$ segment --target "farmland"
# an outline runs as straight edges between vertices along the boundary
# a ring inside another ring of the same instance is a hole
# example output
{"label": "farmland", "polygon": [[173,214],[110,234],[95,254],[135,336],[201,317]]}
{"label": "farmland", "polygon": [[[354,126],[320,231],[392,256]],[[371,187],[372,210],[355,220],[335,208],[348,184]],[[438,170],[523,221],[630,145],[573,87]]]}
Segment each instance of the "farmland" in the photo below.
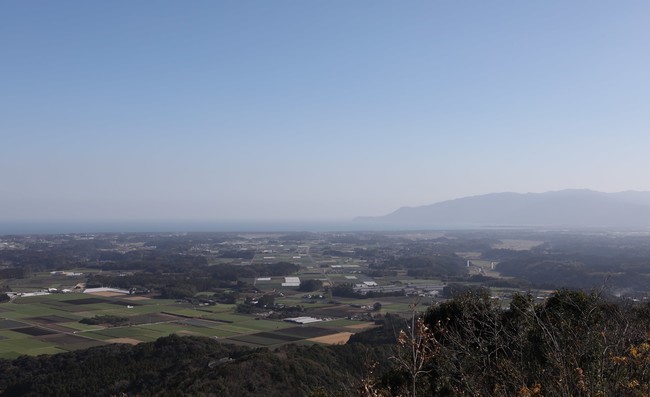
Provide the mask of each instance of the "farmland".
{"label": "farmland", "polygon": [[[315,337],[345,335],[354,330],[358,321],[341,320],[319,322],[317,326],[297,326],[281,320],[272,320],[234,313],[234,305],[217,305],[198,308],[184,301],[122,297],[101,297],[78,293],[69,293],[17,298],[11,303],[0,305],[0,358],[12,358],[23,354],[34,355],[56,353],[112,343],[136,343],[152,341],[171,334],[204,336],[221,339],[225,342],[250,346],[274,347],[291,342],[308,341]],[[129,318],[129,324],[121,326],[96,325],[92,326],[81,324],[78,320],[99,315],[123,316]],[[348,339],[333,338],[334,342],[344,342]]]}
{"label": "farmland", "polygon": [[[613,292],[622,291],[635,300],[646,300],[648,271],[636,264],[650,257],[644,236],[599,235],[591,236],[514,231],[483,232],[341,233],[268,233],[90,234],[33,236],[0,236],[0,293],[7,298],[0,305],[0,358],[57,353],[113,343],[138,344],[172,334],[203,336],[226,343],[250,347],[276,347],[290,343],[324,344],[345,342],[351,334],[361,332],[389,313],[407,316],[465,291],[482,291],[506,308],[514,293],[528,293],[540,302],[558,287],[596,287],[606,272],[616,272],[607,279]],[[613,265],[605,259],[619,252],[624,246],[629,259]],[[309,318],[308,323],[288,322],[291,318]]]}

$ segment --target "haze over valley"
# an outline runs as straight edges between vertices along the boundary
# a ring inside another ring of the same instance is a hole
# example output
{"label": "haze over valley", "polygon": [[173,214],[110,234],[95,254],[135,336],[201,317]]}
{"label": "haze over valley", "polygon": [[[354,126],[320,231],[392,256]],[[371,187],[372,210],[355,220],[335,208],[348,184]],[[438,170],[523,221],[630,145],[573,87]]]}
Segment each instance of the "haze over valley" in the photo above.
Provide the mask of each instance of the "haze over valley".
{"label": "haze over valley", "polygon": [[650,396],[650,177],[650,112],[650,1],[423,1],[152,1],[4,0],[0,8],[0,396],[48,396],[391,397],[404,396],[489,397]]}

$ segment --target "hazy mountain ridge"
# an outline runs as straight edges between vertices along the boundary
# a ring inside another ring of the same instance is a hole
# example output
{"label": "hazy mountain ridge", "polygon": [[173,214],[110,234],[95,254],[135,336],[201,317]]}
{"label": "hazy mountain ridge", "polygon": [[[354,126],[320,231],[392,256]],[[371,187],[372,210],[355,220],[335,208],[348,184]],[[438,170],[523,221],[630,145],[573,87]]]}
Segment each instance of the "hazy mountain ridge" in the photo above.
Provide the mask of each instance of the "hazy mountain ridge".
{"label": "hazy mountain ridge", "polygon": [[650,192],[630,191],[614,193],[606,193],[583,189],[569,189],[542,193],[495,193],[461,198],[418,207],[403,207],[387,215],[378,217],[361,217],[356,219],[364,222],[373,221],[395,224],[411,224],[415,226],[442,226],[465,225],[488,226],[540,226],[641,228],[650,227]]}

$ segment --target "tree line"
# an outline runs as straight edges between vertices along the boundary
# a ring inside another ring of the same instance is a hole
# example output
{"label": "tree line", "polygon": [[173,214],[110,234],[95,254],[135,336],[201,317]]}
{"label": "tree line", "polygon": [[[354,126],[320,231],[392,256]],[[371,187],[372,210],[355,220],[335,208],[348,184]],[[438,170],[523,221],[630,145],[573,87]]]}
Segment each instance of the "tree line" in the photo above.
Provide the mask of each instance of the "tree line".
{"label": "tree line", "polygon": [[49,356],[21,357],[14,360],[0,360],[0,395],[13,396],[159,395],[278,396],[336,397],[341,396],[475,396],[502,397],[581,396],[621,396],[638,397],[650,395],[650,305],[618,300],[599,291],[559,290],[541,304],[528,295],[516,295],[505,308],[478,289],[420,311],[415,301],[411,317],[388,315],[376,320],[381,326],[353,336],[347,344],[341,346],[287,345],[274,350],[227,345],[210,338],[170,336],[136,346],[111,345]]}

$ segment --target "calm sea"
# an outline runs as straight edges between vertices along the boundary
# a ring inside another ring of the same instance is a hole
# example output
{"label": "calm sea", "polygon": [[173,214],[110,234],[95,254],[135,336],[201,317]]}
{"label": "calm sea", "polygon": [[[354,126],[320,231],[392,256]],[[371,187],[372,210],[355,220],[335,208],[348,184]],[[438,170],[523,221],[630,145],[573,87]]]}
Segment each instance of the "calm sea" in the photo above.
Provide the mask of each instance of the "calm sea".
{"label": "calm sea", "polygon": [[0,235],[17,234],[53,234],[76,233],[131,232],[335,232],[368,231],[423,230],[443,230],[451,228],[438,225],[433,225],[429,227],[390,224],[377,222],[342,220],[333,221],[327,220],[301,221],[254,221],[250,220],[240,221],[176,221],[105,221],[85,222],[81,221],[59,222],[46,222],[24,221],[0,222]]}

